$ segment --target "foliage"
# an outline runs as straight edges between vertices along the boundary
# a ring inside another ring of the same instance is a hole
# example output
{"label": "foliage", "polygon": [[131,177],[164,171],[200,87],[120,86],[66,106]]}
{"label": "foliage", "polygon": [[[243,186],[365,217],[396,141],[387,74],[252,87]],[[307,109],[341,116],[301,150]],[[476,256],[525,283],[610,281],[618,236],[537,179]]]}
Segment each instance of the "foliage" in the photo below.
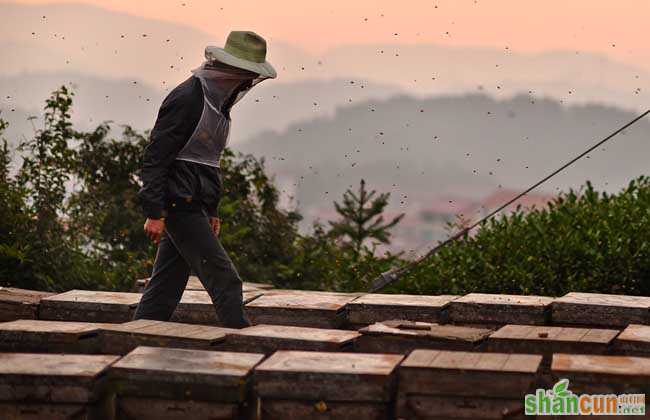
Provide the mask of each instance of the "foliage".
{"label": "foliage", "polygon": [[401,280],[394,288],[407,292],[433,294],[443,293],[462,294],[471,292],[529,294],[557,296],[573,291],[638,295],[650,295],[650,177],[641,177],[630,182],[624,190],[617,194],[598,193],[589,182],[581,191],[570,191],[559,196],[546,208],[525,212],[520,208],[512,214],[493,219],[482,226],[474,236],[468,236],[442,249],[419,268]]}

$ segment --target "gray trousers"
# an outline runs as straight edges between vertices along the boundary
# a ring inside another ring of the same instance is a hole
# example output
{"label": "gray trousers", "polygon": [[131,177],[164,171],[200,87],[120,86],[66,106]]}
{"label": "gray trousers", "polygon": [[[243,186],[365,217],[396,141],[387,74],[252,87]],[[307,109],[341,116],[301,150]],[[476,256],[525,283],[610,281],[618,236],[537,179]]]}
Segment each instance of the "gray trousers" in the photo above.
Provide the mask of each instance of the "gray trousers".
{"label": "gray trousers", "polygon": [[251,325],[244,311],[242,288],[242,282],[231,260],[212,230],[207,215],[197,211],[177,211],[169,214],[165,221],[165,231],[161,238],[158,248],[151,278],[146,287],[134,315],[134,319],[148,319],[166,321],[170,319],[183,294],[191,271],[196,273],[212,300],[218,317],[224,327],[243,328]]}

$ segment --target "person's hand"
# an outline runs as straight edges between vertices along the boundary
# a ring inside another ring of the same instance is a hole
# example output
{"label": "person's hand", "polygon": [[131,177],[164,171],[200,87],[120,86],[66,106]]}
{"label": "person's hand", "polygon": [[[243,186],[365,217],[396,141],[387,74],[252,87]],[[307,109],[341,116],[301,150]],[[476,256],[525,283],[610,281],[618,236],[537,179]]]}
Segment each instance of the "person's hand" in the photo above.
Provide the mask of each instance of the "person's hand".
{"label": "person's hand", "polygon": [[211,217],[210,220],[210,225],[212,229],[215,236],[218,236],[220,231],[220,219],[217,217]]}
{"label": "person's hand", "polygon": [[144,230],[147,235],[151,240],[157,244],[159,243],[161,236],[164,231],[165,225],[164,219],[155,219],[147,218],[147,219],[144,225]]}

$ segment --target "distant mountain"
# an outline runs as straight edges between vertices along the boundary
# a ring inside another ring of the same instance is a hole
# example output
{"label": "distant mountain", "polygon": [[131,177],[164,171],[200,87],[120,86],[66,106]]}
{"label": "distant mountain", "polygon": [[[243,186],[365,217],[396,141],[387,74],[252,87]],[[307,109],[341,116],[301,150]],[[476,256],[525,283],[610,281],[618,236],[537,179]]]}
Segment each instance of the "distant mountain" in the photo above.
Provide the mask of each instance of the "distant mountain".
{"label": "distant mountain", "polygon": [[[554,100],[522,95],[506,100],[497,100],[482,94],[418,99],[406,96],[357,104],[338,109],[334,116],[293,124],[285,131],[264,134],[240,146],[242,150],[267,158],[267,165],[287,193],[294,195],[303,210],[326,207],[347,188],[356,186],[360,178],[366,179],[371,187],[393,192],[392,204],[403,209],[416,201],[442,195],[469,196],[478,198],[501,186],[524,189],[633,118],[635,113],[601,105],[565,106]],[[589,179],[605,189],[617,189],[635,176],[647,173],[648,136],[650,121],[646,119],[604,148],[560,175],[541,190],[551,191],[579,186]]]}
{"label": "distant mountain", "polygon": [[[279,70],[279,81],[267,83],[292,83],[297,81],[342,79],[358,82],[362,80],[398,87],[412,95],[422,97],[434,95],[472,93],[487,93],[501,99],[530,91],[539,96],[549,96],[568,104],[595,102],[610,104],[625,109],[640,109],[650,103],[650,74],[646,71],[616,62],[602,55],[572,51],[553,51],[536,54],[525,54],[505,49],[478,47],[450,47],[428,44],[406,45],[393,44],[340,46],[315,57],[296,47],[280,42],[270,42],[269,59]],[[138,80],[163,91],[187,77],[188,71],[202,63],[204,46],[211,43],[221,44],[223,40],[189,26],[133,16],[96,7],[76,4],[42,4],[29,6],[10,3],[0,3],[0,15],[4,18],[0,30],[0,76],[39,72],[75,72],[105,79]]]}

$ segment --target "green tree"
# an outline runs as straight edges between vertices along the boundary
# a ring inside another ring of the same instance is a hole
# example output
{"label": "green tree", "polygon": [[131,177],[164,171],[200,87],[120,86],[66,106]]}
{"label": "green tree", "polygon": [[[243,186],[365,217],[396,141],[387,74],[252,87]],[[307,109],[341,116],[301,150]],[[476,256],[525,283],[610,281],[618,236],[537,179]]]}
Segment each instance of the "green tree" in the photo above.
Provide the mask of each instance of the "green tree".
{"label": "green tree", "polygon": [[373,239],[384,244],[390,243],[390,229],[397,225],[405,214],[401,214],[385,224],[383,215],[391,193],[381,193],[375,199],[376,190],[367,191],[365,181],[361,179],[359,190],[356,194],[349,189],[344,193],[342,205],[335,201],[334,205],[337,212],[341,217],[340,221],[330,222],[332,236],[336,238],[343,238],[351,249],[355,260],[359,258],[367,247],[366,242]]}

